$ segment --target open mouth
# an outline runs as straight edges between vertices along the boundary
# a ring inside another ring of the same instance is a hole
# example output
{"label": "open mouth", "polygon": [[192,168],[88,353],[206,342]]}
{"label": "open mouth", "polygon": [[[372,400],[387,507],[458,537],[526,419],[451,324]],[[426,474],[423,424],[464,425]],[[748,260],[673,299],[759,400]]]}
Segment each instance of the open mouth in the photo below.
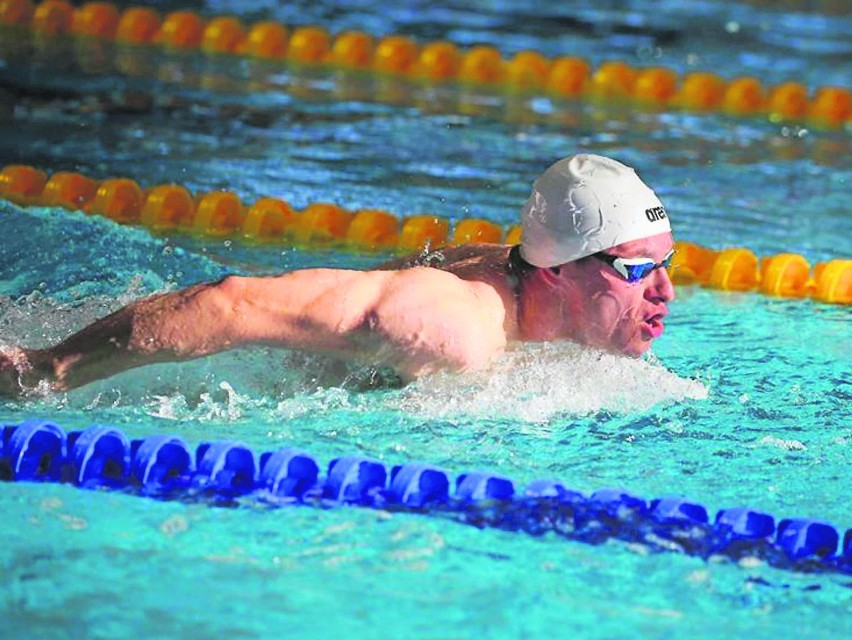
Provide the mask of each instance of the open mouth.
{"label": "open mouth", "polygon": [[664,331],[664,322],[665,314],[659,313],[645,319],[643,323],[643,330],[652,338],[658,338]]}

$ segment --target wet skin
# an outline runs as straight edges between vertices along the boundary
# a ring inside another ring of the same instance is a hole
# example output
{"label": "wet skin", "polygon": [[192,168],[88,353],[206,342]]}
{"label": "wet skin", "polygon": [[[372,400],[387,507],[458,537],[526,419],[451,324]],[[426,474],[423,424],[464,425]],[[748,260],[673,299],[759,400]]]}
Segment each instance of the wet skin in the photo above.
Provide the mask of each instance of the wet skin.
{"label": "wet skin", "polygon": [[[635,283],[628,283],[613,267],[593,258],[588,258],[560,267],[566,272],[556,287],[557,294],[566,304],[563,336],[581,343],[631,356],[639,356],[649,349],[653,340],[663,334],[664,320],[668,313],[667,304],[675,299],[675,291],[668,272],[664,268],[656,269],[643,279]],[[674,246],[670,232],[645,239],[629,242],[607,250],[607,254],[624,258],[650,258],[659,264]]]}
{"label": "wet skin", "polygon": [[[53,390],[65,390],[148,363],[191,359],[242,346],[257,344],[331,354],[347,360],[392,368],[405,380],[442,370],[464,371],[486,368],[504,349],[508,341],[570,340],[631,356],[641,355],[662,332],[667,303],[675,297],[672,283],[664,269],[657,269],[639,283],[627,283],[611,266],[590,257],[551,268],[532,269],[519,281],[511,276],[507,264],[508,246],[470,245],[389,263],[371,271],[311,269],[265,278],[233,277],[139,300],[85,328],[54,347],[43,349],[12,348],[0,355],[0,395],[19,395],[43,379]],[[674,245],[670,232],[616,246],[606,252],[621,257],[648,257],[659,263]]]}
{"label": "wet skin", "polygon": [[[539,269],[524,282],[519,293],[514,291],[506,270],[508,248],[485,245],[469,245],[387,263],[383,268],[402,268],[416,264],[448,271],[463,279],[486,282],[498,291],[506,308],[506,332],[509,340],[545,341],[566,339],[629,356],[641,356],[664,331],[664,319],[668,313],[667,303],[675,299],[675,291],[668,272],[661,267],[637,283],[628,283],[615,269],[601,261],[590,257],[548,269]],[[658,264],[673,248],[673,235],[667,232],[644,239],[628,242],[609,249],[604,253],[624,258],[649,258]]]}

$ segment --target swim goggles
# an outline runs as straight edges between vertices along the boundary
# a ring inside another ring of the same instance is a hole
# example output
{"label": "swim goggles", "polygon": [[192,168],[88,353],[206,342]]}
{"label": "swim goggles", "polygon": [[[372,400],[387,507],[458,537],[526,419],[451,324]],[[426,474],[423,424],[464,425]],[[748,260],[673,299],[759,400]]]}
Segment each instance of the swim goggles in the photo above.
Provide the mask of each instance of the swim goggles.
{"label": "swim goggles", "polygon": [[608,254],[601,252],[593,254],[591,256],[609,265],[616,271],[629,283],[636,283],[643,279],[659,268],[668,268],[675,253],[673,248],[660,263],[655,263],[651,258],[624,258]]}

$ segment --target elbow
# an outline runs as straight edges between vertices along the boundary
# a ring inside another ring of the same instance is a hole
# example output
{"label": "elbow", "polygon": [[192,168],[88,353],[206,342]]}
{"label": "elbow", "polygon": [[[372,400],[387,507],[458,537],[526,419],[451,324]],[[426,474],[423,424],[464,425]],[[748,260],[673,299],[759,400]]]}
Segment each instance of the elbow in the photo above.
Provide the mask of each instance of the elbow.
{"label": "elbow", "polygon": [[241,276],[230,275],[215,283],[208,285],[205,290],[206,295],[210,296],[217,305],[224,309],[235,309],[239,301],[245,297],[246,283],[246,278]]}
{"label": "elbow", "polygon": [[246,320],[249,315],[246,277],[228,276],[221,280],[204,288],[192,302],[196,306],[193,315],[197,320],[199,329],[215,346],[212,351],[230,348],[251,338],[245,334]]}
{"label": "elbow", "polygon": [[156,297],[134,309],[129,347],[131,351],[151,360],[186,360],[207,355],[234,347],[243,341],[238,318],[240,311],[240,302],[244,285],[239,278],[230,276],[218,282],[196,286],[176,294]]}
{"label": "elbow", "polygon": [[202,293],[202,304],[224,317],[231,318],[247,312],[246,304],[249,299],[249,278],[238,276],[230,275],[215,283],[208,285]]}

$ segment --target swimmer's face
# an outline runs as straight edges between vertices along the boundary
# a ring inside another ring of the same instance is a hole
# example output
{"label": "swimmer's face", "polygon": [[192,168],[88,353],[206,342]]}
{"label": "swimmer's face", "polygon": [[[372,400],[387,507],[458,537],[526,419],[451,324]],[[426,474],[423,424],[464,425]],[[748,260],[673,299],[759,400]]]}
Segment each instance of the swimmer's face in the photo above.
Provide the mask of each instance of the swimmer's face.
{"label": "swimmer's face", "polygon": [[[566,336],[585,344],[631,356],[639,356],[649,349],[653,341],[664,332],[664,319],[668,312],[667,305],[675,296],[673,285],[666,268],[653,269],[649,275],[634,283],[629,282],[611,265],[593,256],[560,267],[564,293],[570,300],[566,302]],[[650,258],[656,263],[662,262],[673,248],[673,236],[669,232],[625,243],[602,252],[609,255],[624,258]]]}

